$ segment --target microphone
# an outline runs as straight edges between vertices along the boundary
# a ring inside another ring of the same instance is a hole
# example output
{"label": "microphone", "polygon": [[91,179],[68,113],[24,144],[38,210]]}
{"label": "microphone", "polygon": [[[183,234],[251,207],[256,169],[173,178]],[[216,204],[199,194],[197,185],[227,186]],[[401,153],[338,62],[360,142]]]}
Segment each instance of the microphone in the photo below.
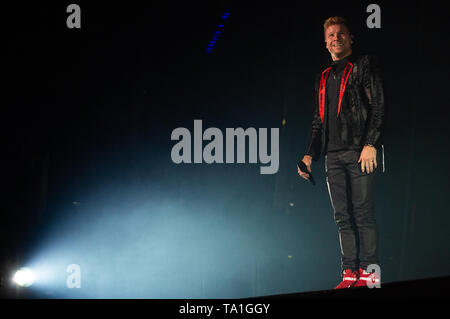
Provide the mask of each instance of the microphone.
{"label": "microphone", "polygon": [[309,174],[309,176],[308,180],[314,185],[315,185],[315,181],[312,174],[309,172],[306,165],[303,161],[299,161],[297,164],[298,169],[303,172]]}

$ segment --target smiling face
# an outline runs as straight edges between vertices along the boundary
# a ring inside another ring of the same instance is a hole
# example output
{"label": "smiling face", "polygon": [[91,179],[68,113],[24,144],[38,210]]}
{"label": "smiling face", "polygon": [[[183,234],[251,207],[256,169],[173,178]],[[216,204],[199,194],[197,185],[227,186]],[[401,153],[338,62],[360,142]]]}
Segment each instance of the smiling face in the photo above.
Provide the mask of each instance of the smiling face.
{"label": "smiling face", "polygon": [[352,53],[351,45],[353,42],[350,34],[346,26],[342,24],[333,24],[328,27],[325,31],[325,38],[326,46],[332,57],[333,61],[339,60],[344,58]]}

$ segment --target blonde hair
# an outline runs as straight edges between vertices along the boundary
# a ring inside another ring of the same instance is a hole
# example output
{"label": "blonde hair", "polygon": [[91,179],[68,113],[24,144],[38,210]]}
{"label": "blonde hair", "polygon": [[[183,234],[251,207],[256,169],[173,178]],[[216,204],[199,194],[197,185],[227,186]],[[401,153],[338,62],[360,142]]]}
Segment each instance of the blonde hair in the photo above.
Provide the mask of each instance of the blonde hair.
{"label": "blonde hair", "polygon": [[348,28],[347,22],[343,17],[337,16],[333,16],[335,17],[330,17],[326,19],[323,25],[324,29],[324,33],[326,31],[328,27],[332,25],[339,24],[345,25],[345,26],[349,33],[350,33],[349,26]]}

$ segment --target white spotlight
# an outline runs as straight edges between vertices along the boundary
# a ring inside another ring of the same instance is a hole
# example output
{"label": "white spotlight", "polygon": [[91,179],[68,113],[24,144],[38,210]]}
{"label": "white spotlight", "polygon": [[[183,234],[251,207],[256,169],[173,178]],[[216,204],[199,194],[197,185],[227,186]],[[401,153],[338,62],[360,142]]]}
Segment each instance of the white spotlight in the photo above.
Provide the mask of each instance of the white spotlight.
{"label": "white spotlight", "polygon": [[35,276],[32,270],[28,268],[25,267],[18,270],[15,274],[13,278],[13,281],[20,286],[27,287],[31,286],[34,282],[35,278]]}

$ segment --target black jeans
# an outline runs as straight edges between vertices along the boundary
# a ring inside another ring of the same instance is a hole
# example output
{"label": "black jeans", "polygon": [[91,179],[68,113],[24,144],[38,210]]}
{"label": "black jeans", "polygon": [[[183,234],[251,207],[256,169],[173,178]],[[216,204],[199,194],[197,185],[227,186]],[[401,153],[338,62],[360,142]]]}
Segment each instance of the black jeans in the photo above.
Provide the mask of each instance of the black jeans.
{"label": "black jeans", "polygon": [[349,269],[355,270],[359,268],[366,269],[369,264],[378,264],[378,233],[374,213],[374,192],[375,176],[381,165],[377,151],[377,167],[373,173],[368,174],[361,171],[361,166],[358,162],[360,151],[356,150],[347,150],[343,151],[328,152],[325,157],[326,178],[331,202],[333,207],[335,223],[338,227],[341,250],[341,264],[342,270]]}

